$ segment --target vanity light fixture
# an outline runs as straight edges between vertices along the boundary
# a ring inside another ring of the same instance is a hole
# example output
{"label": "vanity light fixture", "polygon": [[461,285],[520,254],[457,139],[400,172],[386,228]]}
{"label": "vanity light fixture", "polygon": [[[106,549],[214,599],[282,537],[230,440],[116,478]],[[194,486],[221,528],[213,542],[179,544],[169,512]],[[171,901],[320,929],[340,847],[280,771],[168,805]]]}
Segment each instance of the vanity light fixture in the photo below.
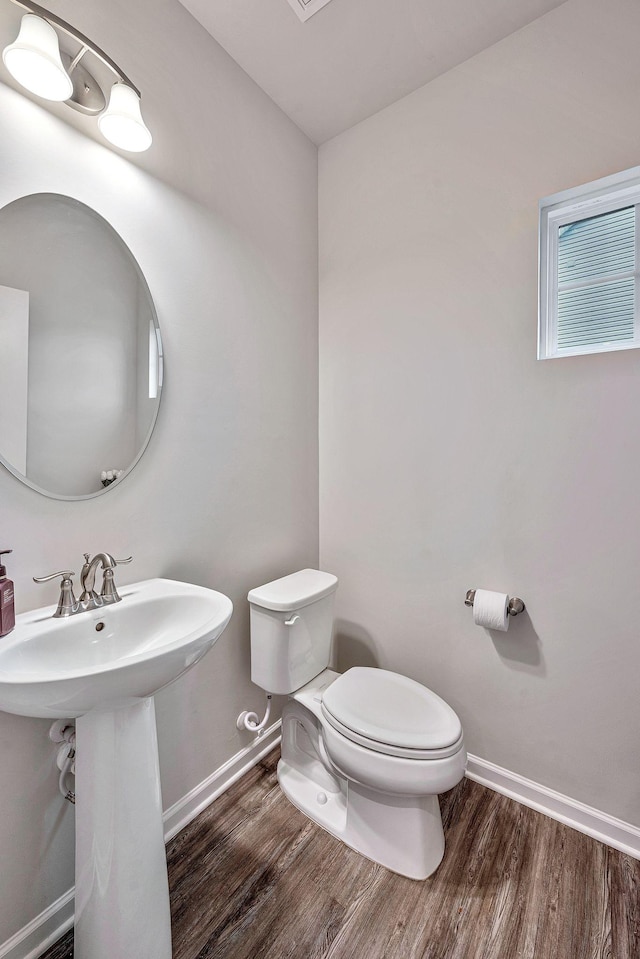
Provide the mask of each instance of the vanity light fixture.
{"label": "vanity light fixture", "polygon": [[[142,118],[140,106],[140,92],[111,58],[85,36],[57,16],[30,0],[11,0],[28,11],[23,17],[17,39],[4,49],[2,56],[6,68],[17,81],[29,91],[45,99],[65,102],[69,106],[87,115],[98,116],[98,126],[103,136],[110,142],[126,151],[141,152],[149,148],[153,139]],[[89,53],[113,75],[108,104],[101,86],[83,62]],[[70,37],[80,48],[72,55],[60,50],[60,34]]]}

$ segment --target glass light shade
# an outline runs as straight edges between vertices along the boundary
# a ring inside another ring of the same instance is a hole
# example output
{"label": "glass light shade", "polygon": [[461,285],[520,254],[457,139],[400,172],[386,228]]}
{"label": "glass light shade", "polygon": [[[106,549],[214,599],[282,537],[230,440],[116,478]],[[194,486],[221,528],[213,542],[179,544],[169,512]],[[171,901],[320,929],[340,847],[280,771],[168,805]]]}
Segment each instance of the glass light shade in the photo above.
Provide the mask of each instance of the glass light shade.
{"label": "glass light shade", "polygon": [[140,99],[134,90],[125,83],[117,82],[112,88],[108,106],[98,119],[98,125],[101,132],[106,139],[122,149],[133,152],[141,152],[149,148],[152,141],[152,137],[142,118],[140,106]]}
{"label": "glass light shade", "polygon": [[6,68],[21,85],[31,92],[45,99],[57,101],[67,100],[73,92],[73,84],[62,63],[57,33],[49,23],[34,14],[25,14],[22,19],[20,30],[16,41],[5,48],[2,56]]}

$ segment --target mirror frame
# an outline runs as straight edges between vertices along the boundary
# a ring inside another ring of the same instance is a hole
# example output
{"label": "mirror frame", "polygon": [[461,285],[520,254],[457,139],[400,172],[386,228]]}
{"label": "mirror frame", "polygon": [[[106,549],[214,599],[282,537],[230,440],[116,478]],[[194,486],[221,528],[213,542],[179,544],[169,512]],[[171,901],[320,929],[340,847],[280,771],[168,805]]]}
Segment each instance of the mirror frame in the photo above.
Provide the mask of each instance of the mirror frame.
{"label": "mirror frame", "polygon": [[136,466],[148,447],[157,422],[162,399],[164,380],[164,348],[155,303],[145,276],[133,251],[109,219],[84,200],[74,196],[51,190],[41,190],[35,193],[21,194],[0,205],[0,213],[6,207],[20,200],[40,195],[47,196],[53,195],[85,206],[98,216],[119,239],[128,252],[143,288],[147,295],[158,347],[158,397],[155,410],[146,437],[132,462],[126,468],[116,482],[90,493],[68,495],[50,491],[41,487],[19,471],[0,454],[0,464],[19,481],[36,492],[48,498],[63,501],[82,501],[96,498],[103,495],[122,483]]}

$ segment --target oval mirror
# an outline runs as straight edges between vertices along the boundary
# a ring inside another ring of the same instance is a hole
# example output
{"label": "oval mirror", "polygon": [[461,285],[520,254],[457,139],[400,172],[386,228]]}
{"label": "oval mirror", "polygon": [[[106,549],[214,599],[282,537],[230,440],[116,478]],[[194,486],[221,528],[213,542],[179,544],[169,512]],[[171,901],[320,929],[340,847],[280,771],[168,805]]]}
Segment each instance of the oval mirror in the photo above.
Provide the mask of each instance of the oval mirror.
{"label": "oval mirror", "polygon": [[79,499],[98,495],[125,476],[146,449],[156,420],[162,386],[163,359],[161,337],[154,305],[142,272],[128,247],[105,219],[83,203],[66,196],[42,193],[21,197],[0,209],[0,461],[18,478],[45,495],[61,499]]}

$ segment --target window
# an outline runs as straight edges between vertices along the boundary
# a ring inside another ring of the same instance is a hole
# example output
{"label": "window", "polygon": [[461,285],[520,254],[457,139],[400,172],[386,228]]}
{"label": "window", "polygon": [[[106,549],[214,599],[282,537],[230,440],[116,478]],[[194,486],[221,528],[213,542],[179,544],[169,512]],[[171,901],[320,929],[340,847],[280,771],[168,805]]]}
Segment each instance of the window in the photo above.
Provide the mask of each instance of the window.
{"label": "window", "polygon": [[543,359],[640,347],[640,167],[542,200],[540,204],[540,281],[538,358]]}

